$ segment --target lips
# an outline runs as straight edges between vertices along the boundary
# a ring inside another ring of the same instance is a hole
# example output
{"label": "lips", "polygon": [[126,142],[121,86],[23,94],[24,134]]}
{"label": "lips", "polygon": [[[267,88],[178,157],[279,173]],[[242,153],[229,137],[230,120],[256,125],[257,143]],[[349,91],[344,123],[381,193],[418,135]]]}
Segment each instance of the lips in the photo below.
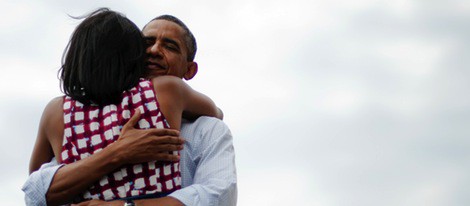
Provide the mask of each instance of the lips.
{"label": "lips", "polygon": [[166,75],[167,71],[167,69],[159,63],[155,62],[149,60],[149,61],[146,62],[146,67],[148,71],[146,72],[149,72],[147,77],[149,78],[164,75]]}
{"label": "lips", "polygon": [[147,61],[146,65],[148,69],[155,70],[166,70],[166,68],[160,64],[156,62],[148,61]]}

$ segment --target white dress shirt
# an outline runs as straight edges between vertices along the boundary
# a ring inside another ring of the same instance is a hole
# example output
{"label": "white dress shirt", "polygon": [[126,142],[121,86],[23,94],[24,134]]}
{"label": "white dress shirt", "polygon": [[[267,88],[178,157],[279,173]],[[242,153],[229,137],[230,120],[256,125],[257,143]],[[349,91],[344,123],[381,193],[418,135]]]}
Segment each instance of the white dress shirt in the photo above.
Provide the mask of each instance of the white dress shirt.
{"label": "white dress shirt", "polygon": [[[168,196],[174,197],[186,205],[191,206],[229,206],[236,205],[237,199],[237,182],[235,162],[235,156],[231,132],[224,122],[212,117],[200,117],[194,122],[182,122],[180,135],[186,140],[184,148],[181,152],[180,164],[181,168],[182,184],[183,188],[172,193]],[[25,193],[25,199],[26,205],[42,206],[46,206],[46,201],[45,196],[55,173],[61,167],[54,158],[51,162],[44,164],[41,168],[30,175],[22,189]]]}

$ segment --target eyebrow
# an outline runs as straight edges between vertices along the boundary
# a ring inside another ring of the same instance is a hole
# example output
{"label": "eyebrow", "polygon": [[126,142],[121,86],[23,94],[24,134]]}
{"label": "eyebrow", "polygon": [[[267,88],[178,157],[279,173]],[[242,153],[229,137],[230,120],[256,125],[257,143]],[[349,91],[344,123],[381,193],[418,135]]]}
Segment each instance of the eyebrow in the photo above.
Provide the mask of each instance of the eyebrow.
{"label": "eyebrow", "polygon": [[[169,43],[174,45],[179,49],[177,50],[181,50],[181,48],[177,41],[174,40],[170,38],[164,37],[166,38],[162,38],[162,41],[165,43]],[[146,40],[156,41],[156,37],[152,36],[145,36],[143,37],[145,41]]]}
{"label": "eyebrow", "polygon": [[154,40],[157,38],[150,36],[144,36],[143,39],[146,40]]}

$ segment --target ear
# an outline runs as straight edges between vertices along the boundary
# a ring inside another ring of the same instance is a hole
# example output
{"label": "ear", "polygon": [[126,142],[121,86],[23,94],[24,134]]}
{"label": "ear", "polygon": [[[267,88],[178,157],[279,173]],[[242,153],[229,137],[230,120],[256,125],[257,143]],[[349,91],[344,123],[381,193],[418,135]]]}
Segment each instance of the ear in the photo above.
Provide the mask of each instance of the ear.
{"label": "ear", "polygon": [[185,80],[189,80],[193,78],[197,73],[198,69],[198,64],[195,62],[189,62],[188,65],[187,71],[183,76],[183,77]]}

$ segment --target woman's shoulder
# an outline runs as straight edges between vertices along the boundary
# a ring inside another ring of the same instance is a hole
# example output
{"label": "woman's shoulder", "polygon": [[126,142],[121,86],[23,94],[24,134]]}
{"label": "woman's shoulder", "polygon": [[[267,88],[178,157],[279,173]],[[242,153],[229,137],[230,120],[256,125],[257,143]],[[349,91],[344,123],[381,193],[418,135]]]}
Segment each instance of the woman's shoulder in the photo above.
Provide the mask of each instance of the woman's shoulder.
{"label": "woman's shoulder", "polygon": [[177,77],[169,75],[164,75],[166,76],[161,76],[155,77],[150,80],[154,86],[155,87],[181,87],[183,83],[184,84],[185,84],[183,80]]}
{"label": "woman's shoulder", "polygon": [[[52,99],[46,106],[42,115],[40,124],[44,130],[45,131],[57,131],[60,126],[62,126],[63,120],[63,108],[64,96],[60,96]],[[51,136],[53,135],[49,135],[47,136]]]}
{"label": "woman's shoulder", "polygon": [[167,76],[152,77],[154,78],[149,79],[145,79],[141,78],[136,86],[129,90],[136,92],[148,88],[152,88],[156,90],[157,88],[160,90],[165,90],[179,88],[180,88],[186,85],[185,84],[182,79],[178,78],[178,77],[166,75]]}
{"label": "woman's shoulder", "polygon": [[167,76],[161,76],[152,78],[151,80],[153,85],[154,90],[158,96],[163,96],[161,95],[170,96],[166,98],[168,98],[172,99],[173,98],[176,100],[181,99],[184,95],[188,91],[190,87],[181,79],[177,77],[173,76],[165,75]]}
{"label": "woman's shoulder", "polygon": [[46,105],[45,112],[48,111],[53,111],[62,110],[63,105],[65,96],[59,96],[50,100],[48,104]]}

